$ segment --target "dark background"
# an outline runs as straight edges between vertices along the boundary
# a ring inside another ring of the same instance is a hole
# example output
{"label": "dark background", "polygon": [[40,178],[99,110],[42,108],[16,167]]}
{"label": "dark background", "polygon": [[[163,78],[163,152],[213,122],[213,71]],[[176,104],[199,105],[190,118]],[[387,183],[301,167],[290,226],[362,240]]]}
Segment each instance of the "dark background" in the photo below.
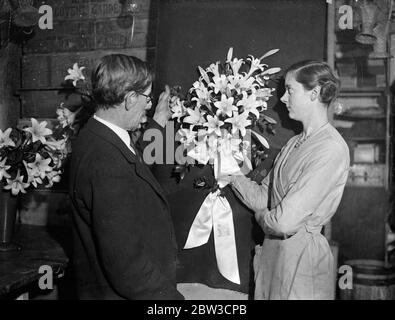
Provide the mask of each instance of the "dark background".
{"label": "dark background", "polygon": [[[324,60],[325,56],[326,30],[326,1],[303,0],[303,6],[299,0],[291,0],[237,1],[233,0],[199,1],[177,1],[165,0],[160,2],[159,7],[156,60],[157,92],[161,90],[165,84],[182,86],[185,93],[198,78],[197,66],[207,67],[213,62],[226,60],[226,56],[229,48],[233,46],[233,57],[245,58],[250,54],[258,58],[271,49],[280,48],[279,52],[263,61],[272,67],[277,66],[285,69],[292,64],[301,60],[310,59]],[[285,106],[274,96],[271,100],[267,114],[275,118],[279,123],[276,136],[269,138],[271,145],[274,149],[280,149],[290,137],[300,130],[300,126],[296,122],[289,120]],[[282,96],[283,90],[279,85],[277,94]]]}

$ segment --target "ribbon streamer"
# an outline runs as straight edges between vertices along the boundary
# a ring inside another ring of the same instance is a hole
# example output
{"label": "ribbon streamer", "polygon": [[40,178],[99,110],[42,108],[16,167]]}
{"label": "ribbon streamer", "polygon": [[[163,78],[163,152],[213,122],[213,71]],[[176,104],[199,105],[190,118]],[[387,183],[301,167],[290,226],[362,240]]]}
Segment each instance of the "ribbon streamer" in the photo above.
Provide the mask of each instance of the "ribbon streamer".
{"label": "ribbon streamer", "polygon": [[220,192],[218,189],[216,192],[208,194],[200,208],[192,224],[184,249],[188,249],[197,247],[207,243],[212,230],[214,234],[214,242],[217,265],[220,272],[225,278],[236,284],[240,284],[240,280],[237,256],[233,218],[232,210],[229,203],[225,197],[219,196]]}

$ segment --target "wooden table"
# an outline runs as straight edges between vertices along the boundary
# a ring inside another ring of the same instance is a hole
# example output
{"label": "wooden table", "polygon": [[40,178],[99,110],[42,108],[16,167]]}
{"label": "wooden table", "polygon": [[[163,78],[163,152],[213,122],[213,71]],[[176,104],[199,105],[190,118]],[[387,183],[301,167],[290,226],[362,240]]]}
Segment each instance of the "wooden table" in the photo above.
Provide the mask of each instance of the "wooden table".
{"label": "wooden table", "polygon": [[53,281],[63,276],[69,261],[63,249],[57,241],[55,241],[46,227],[26,225],[19,225],[13,239],[14,242],[22,246],[21,251],[5,252],[0,252],[0,299],[14,299],[18,297],[27,298],[30,290],[33,286],[38,286],[38,280],[44,275],[49,275],[48,271],[38,273],[41,266],[48,266],[52,268]]}

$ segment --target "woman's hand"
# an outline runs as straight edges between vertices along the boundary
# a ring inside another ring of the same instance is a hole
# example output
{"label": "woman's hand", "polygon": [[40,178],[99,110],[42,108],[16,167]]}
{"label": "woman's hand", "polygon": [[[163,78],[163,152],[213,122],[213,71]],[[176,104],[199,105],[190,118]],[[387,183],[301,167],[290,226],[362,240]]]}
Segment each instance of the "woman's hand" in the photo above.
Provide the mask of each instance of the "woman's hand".
{"label": "woman's hand", "polygon": [[165,86],[165,91],[164,91],[160,94],[157,106],[153,118],[158,124],[164,128],[166,125],[168,121],[171,116],[171,110],[169,106],[170,94],[170,89],[168,85]]}
{"label": "woman's hand", "polygon": [[218,179],[217,178],[219,184],[227,184],[232,185],[232,184],[234,180],[234,176],[228,175],[222,175],[224,176],[219,176]]}
{"label": "woman's hand", "polygon": [[245,200],[243,196],[234,184],[238,177],[240,177],[241,176],[233,175],[229,175],[225,176],[220,176],[222,177],[218,178],[218,181],[220,184],[225,182],[232,188],[233,192],[242,203],[248,207],[250,207],[248,203]]}

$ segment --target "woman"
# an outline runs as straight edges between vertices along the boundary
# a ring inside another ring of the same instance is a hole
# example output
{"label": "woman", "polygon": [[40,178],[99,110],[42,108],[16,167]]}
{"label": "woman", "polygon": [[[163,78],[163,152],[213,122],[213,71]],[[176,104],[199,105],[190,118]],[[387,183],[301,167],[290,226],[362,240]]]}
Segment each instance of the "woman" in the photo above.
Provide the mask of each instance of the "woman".
{"label": "woman", "polygon": [[254,211],[256,220],[267,234],[262,246],[257,247],[254,259],[255,283],[255,299],[334,299],[334,264],[330,247],[326,239],[321,233],[322,228],[334,214],[340,202],[348,174],[349,164],[349,151],[345,142],[338,132],[328,121],[327,109],[339,92],[339,81],[326,63],[313,61],[303,61],[292,66],[286,72],[285,83],[286,91],[280,100],[287,106],[290,118],[299,121],[303,124],[303,132],[289,140],[277,157],[273,169],[260,185],[243,176],[233,176],[228,178],[232,186],[242,201]]}

